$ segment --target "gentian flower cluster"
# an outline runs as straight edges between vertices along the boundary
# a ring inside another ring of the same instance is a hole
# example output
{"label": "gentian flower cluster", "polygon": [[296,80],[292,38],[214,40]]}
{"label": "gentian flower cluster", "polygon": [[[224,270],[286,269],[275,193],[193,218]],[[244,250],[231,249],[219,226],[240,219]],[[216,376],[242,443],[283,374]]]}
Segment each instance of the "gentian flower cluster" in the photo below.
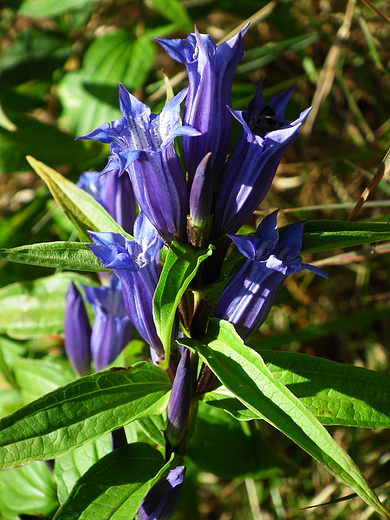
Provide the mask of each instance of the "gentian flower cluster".
{"label": "gentian flower cluster", "polygon": [[67,295],[65,319],[65,348],[72,365],[77,375],[84,375],[90,371],[90,364],[92,360],[97,371],[101,370],[113,362],[132,338],[132,324],[128,316],[124,305],[122,288],[120,282],[116,276],[111,276],[109,283],[109,287],[103,286],[98,287],[84,286],[85,298],[92,306],[95,316],[94,324],[91,330],[83,298],[72,281]]}
{"label": "gentian flower cluster", "polygon": [[[85,296],[96,312],[95,326],[90,332],[77,289],[72,285],[68,297],[85,326],[75,325],[73,332],[66,332],[69,357],[79,373],[84,373],[91,354],[97,367],[103,367],[124,341],[124,308],[128,318],[151,349],[153,362],[157,364],[166,356],[153,319],[153,299],[162,271],[160,252],[174,241],[192,244],[194,251],[213,243],[216,251],[202,265],[179,307],[184,328],[191,333],[191,319],[204,332],[212,304],[201,299],[217,279],[231,240],[247,260],[227,284],[214,310],[214,316],[230,321],[244,340],[253,335],[265,320],[286,277],[305,269],[326,277],[322,271],[302,262],[301,253],[304,222],[293,224],[279,236],[276,211],[265,218],[254,235],[235,235],[268,193],[283,154],[296,139],[310,109],[304,110],[294,122],[284,120],[284,113],[293,89],[275,96],[267,107],[263,98],[261,81],[247,111],[237,111],[231,108],[231,89],[234,72],[244,53],[245,28],[234,37],[218,46],[210,36],[201,34],[196,30],[184,40],[156,39],[170,56],[187,67],[189,86],[172,98],[158,115],[119,84],[119,103],[123,117],[102,125],[80,139],[93,139],[110,144],[110,158],[98,181],[97,174],[89,174],[81,180],[81,185],[96,197],[123,226],[126,219],[121,214],[129,196],[129,223],[134,221],[134,206],[129,181],[140,211],[134,225],[133,241],[123,234],[105,232],[89,232],[93,243],[88,245],[104,266],[114,271],[108,295],[103,289],[85,288]],[[184,454],[199,385],[197,363],[190,351],[174,346],[179,330],[177,318],[172,335],[173,362],[167,370],[173,385],[168,407],[165,436],[167,458],[173,452]],[[168,519],[174,510],[186,468],[180,465],[152,488],[139,509],[138,519]],[[243,126],[237,143],[230,143],[232,116]],[[202,368],[202,391],[208,391],[213,381]],[[179,159],[175,146],[175,139],[182,138],[183,162]],[[125,306],[121,310],[115,291],[121,285]],[[72,321],[72,310],[69,304],[66,325]],[[73,337],[77,337],[81,352],[76,353]],[[111,350],[101,345],[110,337]],[[181,105],[184,101],[183,120],[180,119]],[[107,307],[116,319],[107,317]],[[227,157],[229,146],[233,151]],[[116,214],[114,208],[123,208]],[[84,346],[91,343],[90,351]],[[199,295],[195,299],[189,293]]]}

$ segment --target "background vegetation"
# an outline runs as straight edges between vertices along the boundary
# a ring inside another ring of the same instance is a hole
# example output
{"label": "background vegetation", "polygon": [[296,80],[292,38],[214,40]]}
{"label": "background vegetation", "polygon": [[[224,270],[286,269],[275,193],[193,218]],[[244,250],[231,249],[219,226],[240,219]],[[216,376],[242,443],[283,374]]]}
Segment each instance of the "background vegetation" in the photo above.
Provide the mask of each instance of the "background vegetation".
{"label": "background vegetation", "polygon": [[[244,110],[262,76],[266,99],[293,85],[297,85],[286,115],[291,120],[310,104],[314,108],[298,139],[283,160],[268,197],[251,222],[276,208],[282,208],[279,225],[301,219],[346,220],[380,165],[390,142],[390,75],[389,24],[363,1],[303,0],[286,1],[232,0],[23,0],[0,4],[0,247],[77,238],[72,227],[55,204],[43,183],[32,171],[24,157],[31,154],[76,182],[82,171],[103,169],[109,149],[95,142],[74,142],[74,137],[83,135],[102,123],[118,117],[118,81],[158,112],[165,102],[163,68],[177,90],[187,83],[182,66],[167,57],[151,37],[184,38],[196,26],[220,41],[250,18],[252,22],[245,39],[246,53],[235,75],[232,106]],[[176,519],[228,520],[251,519],[260,520],[306,518],[361,520],[380,517],[356,498],[302,511],[307,506],[335,500],[350,492],[290,441],[263,423],[258,432],[243,430],[227,415],[225,421],[207,414],[202,445],[205,459],[189,467]],[[327,270],[330,280],[312,282],[311,274],[289,279],[262,330],[250,343],[256,348],[291,350],[363,367],[390,374],[390,243],[356,250],[342,250],[306,258]],[[0,408],[2,416],[52,388],[26,379],[30,360],[42,360],[59,367],[53,386],[62,383],[64,356],[61,335],[65,293],[69,280],[68,274],[57,287],[21,283],[52,275],[53,270],[2,262],[0,272]],[[390,430],[331,428],[338,443],[347,450],[372,485],[382,484],[377,490],[382,500],[389,495]],[[390,190],[385,174],[361,210],[353,217],[355,221],[389,222]],[[125,353],[127,364],[147,354],[141,342],[133,341]],[[40,335],[39,321],[43,314],[52,322],[52,335]],[[375,6],[386,13],[390,3],[378,0]],[[253,469],[248,473],[248,460],[253,460]],[[46,306],[38,294],[45,294]],[[239,124],[232,129],[238,136]]]}

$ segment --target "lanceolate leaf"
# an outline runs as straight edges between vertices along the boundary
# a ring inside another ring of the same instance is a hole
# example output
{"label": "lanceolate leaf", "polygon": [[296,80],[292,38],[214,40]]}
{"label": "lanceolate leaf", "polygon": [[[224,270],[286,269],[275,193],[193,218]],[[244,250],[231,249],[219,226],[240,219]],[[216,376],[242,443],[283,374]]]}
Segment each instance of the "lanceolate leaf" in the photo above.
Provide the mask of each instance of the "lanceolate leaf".
{"label": "lanceolate leaf", "polygon": [[80,239],[87,242],[91,241],[87,230],[113,232],[126,234],[123,230],[106,211],[93,197],[54,170],[42,163],[32,157],[28,156],[27,160],[39,176],[45,181],[57,203],[79,232]]}
{"label": "lanceolate leaf", "polygon": [[302,253],[309,253],[327,251],[347,247],[351,247],[378,242],[386,240],[390,240],[390,226],[386,224],[354,223],[350,222],[319,220],[321,221],[308,221],[305,226],[304,231],[302,249]]}
{"label": "lanceolate leaf", "polygon": [[272,373],[276,380],[287,386],[312,412],[324,425],[339,425],[375,428],[390,428],[390,376],[359,367],[338,363],[317,357],[289,352],[279,352],[265,351],[261,354],[268,368]]}
{"label": "lanceolate leaf", "polygon": [[[352,426],[375,428],[390,428],[390,377],[386,375],[362,368],[338,363],[321,358],[289,352],[276,352],[263,350],[261,354],[265,364],[277,381],[285,385],[317,418],[322,424]],[[209,405],[223,409],[240,420],[250,420],[256,418],[256,414],[250,411],[226,388],[222,387],[205,395],[204,400]]]}
{"label": "lanceolate leaf", "polygon": [[102,272],[112,270],[106,269],[88,247],[82,243],[76,242],[51,242],[22,246],[10,249],[0,248],[0,259],[20,263],[39,266],[83,271]]}
{"label": "lanceolate leaf", "polygon": [[164,461],[160,452],[146,443],[134,443],[119,448],[103,457],[95,464],[78,480],[69,496],[55,515],[55,520],[69,520],[98,518],[102,519],[117,518],[133,518],[139,507],[151,484],[164,466]]}
{"label": "lanceolate leaf", "polygon": [[153,301],[154,318],[158,334],[162,342],[166,354],[164,360],[161,364],[162,368],[166,369],[169,365],[170,349],[172,330],[177,308],[184,293],[191,281],[194,277],[201,263],[212,254],[214,246],[210,246],[207,251],[200,251],[195,254],[191,246],[173,242],[170,247]]}
{"label": "lanceolate leaf", "polygon": [[276,380],[265,364],[260,355],[245,345],[235,331],[234,326],[222,320],[211,319],[207,335],[203,341],[183,340],[182,343],[197,351],[202,358],[227,388],[250,410],[258,414],[293,440],[334,475],[351,488],[368,504],[380,513],[389,516],[390,514],[380,502],[376,495],[371,489],[356,465],[343,449],[339,447],[326,430],[306,407],[283,384]]}
{"label": "lanceolate leaf", "polygon": [[123,368],[111,369],[85,377],[59,388],[0,420],[0,468],[5,469],[25,464],[36,459],[50,459],[61,455],[74,448],[141,417],[162,413],[167,403],[167,393],[171,387],[168,377],[165,372],[149,363],[143,362],[127,369]]}

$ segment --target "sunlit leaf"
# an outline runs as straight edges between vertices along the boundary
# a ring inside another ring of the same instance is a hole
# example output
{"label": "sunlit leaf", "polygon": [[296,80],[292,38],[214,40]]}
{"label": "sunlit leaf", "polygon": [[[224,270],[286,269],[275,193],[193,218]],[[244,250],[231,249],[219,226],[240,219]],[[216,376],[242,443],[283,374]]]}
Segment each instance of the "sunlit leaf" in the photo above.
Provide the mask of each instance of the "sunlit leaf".
{"label": "sunlit leaf", "polygon": [[59,388],[0,420],[0,468],[5,469],[25,464],[33,460],[54,458],[62,455],[70,450],[141,417],[162,413],[167,403],[167,393],[171,387],[168,377],[164,371],[148,363],[142,362],[128,369],[111,369],[85,377]]}
{"label": "sunlit leaf", "polygon": [[0,248],[0,259],[20,263],[32,265],[73,270],[98,272],[111,271],[110,269],[106,269],[88,247],[82,243],[76,242],[65,242],[59,241],[57,242],[48,242],[17,247],[10,249]]}
{"label": "sunlit leaf", "polygon": [[99,203],[90,195],[60,174],[49,167],[33,158],[28,156],[27,158],[29,162],[38,175],[43,179],[48,186],[54,198],[65,214],[74,225],[79,232],[80,238],[84,241],[91,242],[90,238],[87,230],[98,231],[115,232],[125,234],[124,230],[115,221]]}
{"label": "sunlit leaf", "polygon": [[348,454],[335,442],[327,431],[314,416],[289,389],[275,379],[259,354],[246,346],[236,332],[232,324],[213,318],[210,322],[207,334],[203,341],[189,340],[181,340],[182,343],[195,350],[213,371],[224,385],[250,410],[277,428],[290,438],[344,483],[349,486],[368,504],[381,514],[390,514],[380,501]]}

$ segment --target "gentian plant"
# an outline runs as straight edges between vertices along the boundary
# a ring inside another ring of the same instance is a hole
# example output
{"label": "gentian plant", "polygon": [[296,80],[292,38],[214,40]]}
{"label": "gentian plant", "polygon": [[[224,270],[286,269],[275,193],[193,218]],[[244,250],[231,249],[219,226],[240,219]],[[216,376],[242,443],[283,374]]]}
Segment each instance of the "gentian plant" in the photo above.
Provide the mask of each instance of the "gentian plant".
{"label": "gentian plant", "polygon": [[[54,472],[61,498],[54,520],[85,518],[137,518],[141,520],[167,520],[173,514],[184,482],[188,456],[197,463],[198,414],[208,409],[228,414],[241,421],[265,421],[287,436],[382,515],[390,515],[349,455],[340,447],[323,425],[374,426],[376,412],[389,419],[390,412],[366,395],[356,405],[356,412],[342,413],[343,391],[336,385],[331,395],[319,392],[329,374],[328,384],[341,377],[379,388],[389,384],[388,378],[370,374],[367,370],[288,352],[256,351],[245,343],[265,322],[287,277],[303,272],[327,278],[326,272],[302,261],[301,252],[336,248],[349,233],[326,224],[299,222],[277,229],[277,210],[263,218],[254,233],[238,233],[267,195],[284,152],[296,139],[311,108],[307,108],[292,122],[283,119],[293,88],[278,94],[266,105],[260,83],[247,111],[239,111],[230,106],[233,74],[244,53],[245,28],[218,47],[210,36],[195,32],[183,40],[156,39],[170,56],[187,67],[189,86],[171,98],[158,115],[119,84],[119,104],[123,117],[103,124],[79,139],[97,140],[110,146],[110,155],[104,171],[84,174],[78,187],[32,157],[30,164],[47,182],[60,206],[79,232],[82,242],[29,245],[24,262],[100,273],[101,286],[84,283],[80,291],[72,281],[66,298],[65,329],[66,353],[78,377],[0,420],[0,465],[3,470],[37,461],[55,459]],[[89,443],[99,446],[99,439],[112,432],[112,444],[74,476],[67,473],[70,456],[81,457]],[[135,335],[147,345],[143,362],[106,369],[131,340]],[[243,127],[237,142],[230,142],[233,116]],[[142,442],[133,437],[137,427],[146,433]],[[8,251],[8,259],[19,253],[18,262],[24,250]],[[378,241],[379,229],[372,231],[370,240]],[[93,315],[88,316],[85,301],[92,305]]]}

